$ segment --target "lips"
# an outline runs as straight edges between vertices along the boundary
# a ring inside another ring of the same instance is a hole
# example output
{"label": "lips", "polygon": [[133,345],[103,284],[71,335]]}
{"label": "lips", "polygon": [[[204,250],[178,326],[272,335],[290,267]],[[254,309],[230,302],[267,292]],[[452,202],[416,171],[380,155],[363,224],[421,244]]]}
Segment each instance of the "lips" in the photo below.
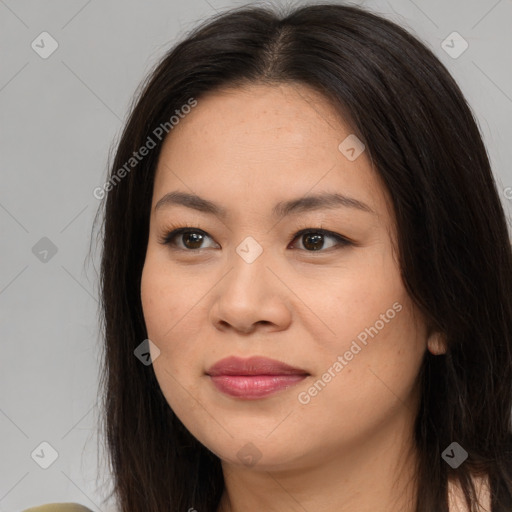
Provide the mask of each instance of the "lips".
{"label": "lips", "polygon": [[290,387],[305,379],[310,374],[306,371],[275,360],[256,356],[248,359],[243,359],[235,357],[229,357],[218,362],[206,372],[217,390],[227,395],[241,399],[250,400],[260,399]]}
{"label": "lips", "polygon": [[245,359],[232,356],[221,360],[214,364],[206,373],[211,376],[228,375],[235,376],[246,376],[265,375],[269,376],[288,375],[309,375],[306,370],[293,367],[289,365],[279,361],[267,358],[255,356],[247,359]]}

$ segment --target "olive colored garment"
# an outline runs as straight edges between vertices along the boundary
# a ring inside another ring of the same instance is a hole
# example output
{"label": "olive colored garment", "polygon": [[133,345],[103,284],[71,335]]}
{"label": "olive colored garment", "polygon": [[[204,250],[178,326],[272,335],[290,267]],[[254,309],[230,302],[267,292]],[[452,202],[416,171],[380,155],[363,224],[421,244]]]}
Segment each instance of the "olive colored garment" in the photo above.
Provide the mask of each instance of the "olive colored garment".
{"label": "olive colored garment", "polygon": [[92,512],[91,509],[79,504],[75,503],[53,503],[49,504],[38,506],[27,509],[21,512]]}
{"label": "olive colored garment", "polygon": [[[27,509],[21,512],[93,512],[92,510],[82,505],[74,503],[54,503]],[[491,502],[488,477],[475,477],[475,485],[479,503],[478,512],[489,512],[491,509]],[[449,494],[449,512],[469,512],[465,503],[459,483],[448,482]]]}

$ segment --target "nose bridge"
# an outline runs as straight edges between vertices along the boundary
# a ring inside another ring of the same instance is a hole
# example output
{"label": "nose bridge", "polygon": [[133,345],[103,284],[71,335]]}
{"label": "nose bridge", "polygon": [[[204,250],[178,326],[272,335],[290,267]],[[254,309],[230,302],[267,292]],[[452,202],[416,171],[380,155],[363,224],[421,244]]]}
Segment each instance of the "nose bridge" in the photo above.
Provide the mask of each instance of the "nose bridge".
{"label": "nose bridge", "polygon": [[[235,248],[234,253],[229,257],[232,270],[228,276],[231,285],[235,287],[237,294],[241,291],[243,293],[255,293],[260,296],[262,292],[260,288],[264,289],[268,285],[266,273],[268,273],[268,251],[264,250],[263,245],[258,242],[254,237],[249,235],[244,238]],[[245,289],[250,286],[250,290]]]}
{"label": "nose bridge", "polygon": [[228,257],[227,264],[230,269],[224,278],[219,289],[218,302],[215,309],[227,322],[256,322],[262,320],[270,320],[273,315],[272,311],[276,308],[280,309],[276,295],[280,295],[279,283],[268,269],[272,264],[269,257],[270,251],[264,250],[263,246],[253,236],[246,236]]}
{"label": "nose bridge", "polygon": [[248,235],[238,245],[235,250],[236,254],[248,265],[252,264],[260,258],[264,251],[263,247],[252,235]]}

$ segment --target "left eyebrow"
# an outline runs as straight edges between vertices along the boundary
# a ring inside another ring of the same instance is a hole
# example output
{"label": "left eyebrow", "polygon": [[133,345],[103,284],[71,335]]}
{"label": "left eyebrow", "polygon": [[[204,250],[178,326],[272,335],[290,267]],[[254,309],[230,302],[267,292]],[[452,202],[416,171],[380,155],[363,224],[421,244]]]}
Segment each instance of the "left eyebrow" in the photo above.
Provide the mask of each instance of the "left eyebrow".
{"label": "left eyebrow", "polygon": [[305,196],[300,198],[277,203],[273,210],[274,216],[283,217],[292,214],[302,213],[308,211],[323,209],[330,209],[342,207],[352,208],[367,212],[376,215],[374,211],[366,204],[356,199],[337,193],[323,193],[321,194]]}
{"label": "left eyebrow", "polygon": [[[324,209],[330,209],[343,207],[357,209],[375,215],[377,214],[366,204],[356,199],[337,193],[321,193],[321,194],[305,196],[300,198],[280,202],[275,205],[272,211],[273,216],[281,218],[289,215]],[[176,191],[173,191],[163,196],[156,204],[154,208],[155,211],[165,206],[180,205],[205,213],[218,216],[222,218],[226,218],[228,213],[226,209],[211,201],[194,194]]]}

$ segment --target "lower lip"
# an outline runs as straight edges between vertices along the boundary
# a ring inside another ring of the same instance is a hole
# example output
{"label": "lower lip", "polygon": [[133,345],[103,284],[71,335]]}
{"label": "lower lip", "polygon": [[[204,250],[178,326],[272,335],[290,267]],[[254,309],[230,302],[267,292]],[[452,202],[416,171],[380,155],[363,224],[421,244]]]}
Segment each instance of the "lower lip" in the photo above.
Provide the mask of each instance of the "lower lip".
{"label": "lower lip", "polygon": [[307,375],[292,374],[294,375],[258,375],[248,376],[226,375],[210,376],[211,380],[218,390],[228,395],[239,398],[246,399],[256,399],[265,397],[294,385],[305,379]]}

